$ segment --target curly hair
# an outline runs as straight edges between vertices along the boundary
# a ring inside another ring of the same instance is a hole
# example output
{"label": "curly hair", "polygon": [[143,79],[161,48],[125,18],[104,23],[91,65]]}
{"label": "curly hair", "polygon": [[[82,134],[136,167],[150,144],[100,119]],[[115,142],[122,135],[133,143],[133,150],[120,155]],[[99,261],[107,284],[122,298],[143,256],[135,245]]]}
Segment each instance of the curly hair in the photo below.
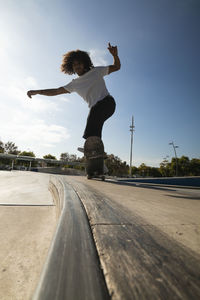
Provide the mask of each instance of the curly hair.
{"label": "curly hair", "polygon": [[70,75],[75,74],[74,70],[73,69],[73,62],[76,60],[84,64],[85,69],[88,71],[92,68],[94,67],[92,62],[90,58],[88,53],[84,51],[78,50],[74,51],[70,51],[63,55],[63,58],[61,66],[61,71],[65,73]]}

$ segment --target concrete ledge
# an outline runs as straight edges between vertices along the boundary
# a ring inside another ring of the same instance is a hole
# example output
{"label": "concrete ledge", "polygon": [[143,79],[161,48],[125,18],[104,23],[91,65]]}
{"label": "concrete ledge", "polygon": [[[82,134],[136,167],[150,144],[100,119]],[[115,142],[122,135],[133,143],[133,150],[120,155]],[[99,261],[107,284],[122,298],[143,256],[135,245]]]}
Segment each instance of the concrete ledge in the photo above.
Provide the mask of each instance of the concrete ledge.
{"label": "concrete ledge", "polygon": [[67,299],[86,300],[110,299],[104,279],[103,273],[101,269],[99,260],[91,231],[85,211],[79,198],[71,186],[65,182],[62,176],[50,176],[50,190],[54,198],[57,208],[58,225],[56,230],[40,280],[32,300],[63,300]]}
{"label": "concrete ledge", "polygon": [[[77,192],[86,210],[90,223],[109,292],[111,296],[112,300],[131,299],[199,299],[200,293],[200,260],[199,251],[192,251],[199,248],[199,198],[199,193],[188,193],[192,196],[187,197],[187,190],[184,195],[177,194],[169,189],[160,190],[139,188],[105,181],[89,180],[79,177],[74,178],[69,176],[65,178],[74,188]],[[183,227],[191,219],[191,224],[195,225],[189,235]],[[172,236],[165,226],[172,226],[176,235]],[[182,243],[180,243],[179,234],[185,236],[186,240],[182,239]],[[177,228],[177,224],[182,225]],[[154,219],[157,219],[157,225]]]}

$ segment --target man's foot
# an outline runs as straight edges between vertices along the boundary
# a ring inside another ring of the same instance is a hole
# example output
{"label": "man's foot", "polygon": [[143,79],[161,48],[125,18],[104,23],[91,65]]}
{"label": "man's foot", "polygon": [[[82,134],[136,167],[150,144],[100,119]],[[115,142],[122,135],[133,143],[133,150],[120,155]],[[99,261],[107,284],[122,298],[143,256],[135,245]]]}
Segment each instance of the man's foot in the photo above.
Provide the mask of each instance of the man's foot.
{"label": "man's foot", "polygon": [[80,147],[78,147],[78,151],[82,152],[83,154],[84,152],[84,148]]}

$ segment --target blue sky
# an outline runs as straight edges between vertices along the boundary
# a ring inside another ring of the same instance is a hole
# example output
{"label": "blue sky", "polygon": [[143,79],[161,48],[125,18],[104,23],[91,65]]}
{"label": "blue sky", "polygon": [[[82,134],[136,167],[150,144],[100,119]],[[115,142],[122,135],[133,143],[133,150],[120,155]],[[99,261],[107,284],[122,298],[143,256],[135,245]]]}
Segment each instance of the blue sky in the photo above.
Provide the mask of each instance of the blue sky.
{"label": "blue sky", "polygon": [[114,116],[104,124],[103,137],[106,152],[115,154],[129,163],[130,151],[130,134],[129,129],[132,115],[134,115],[135,125],[133,148],[133,164],[138,166],[142,163],[157,167],[167,154],[170,160],[174,154],[169,142],[173,140],[178,147],[177,156],[200,157],[200,141],[199,137],[200,115],[200,6],[200,0],[135,0],[129,1],[65,0],[0,0],[0,63],[1,67],[0,80],[0,139],[4,142],[10,140],[16,143],[21,150],[32,150],[39,157],[51,153],[58,158],[61,153],[66,152],[81,155],[76,149],[84,143],[82,137],[88,113],[87,104],[75,93],[55,97],[35,96],[30,100],[26,95],[27,90],[60,87],[71,81],[74,76],[67,76],[59,71],[63,54],[71,50],[81,49],[89,52],[95,65],[109,65],[114,62],[107,48],[107,44],[117,45],[122,66],[121,70],[105,77],[108,90],[116,100],[117,108]]}

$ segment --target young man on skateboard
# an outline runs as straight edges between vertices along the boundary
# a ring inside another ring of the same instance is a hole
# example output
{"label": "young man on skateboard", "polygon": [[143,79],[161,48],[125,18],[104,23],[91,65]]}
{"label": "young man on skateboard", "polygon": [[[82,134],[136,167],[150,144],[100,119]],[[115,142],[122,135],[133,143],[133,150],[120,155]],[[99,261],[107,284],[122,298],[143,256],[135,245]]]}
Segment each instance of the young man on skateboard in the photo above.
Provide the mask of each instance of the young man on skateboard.
{"label": "young man on skateboard", "polygon": [[121,65],[119,60],[117,46],[112,46],[109,42],[108,49],[114,59],[113,65],[107,66],[102,66],[94,67],[92,62],[87,52],[82,51],[78,50],[69,52],[64,55],[61,67],[61,71],[67,74],[77,74],[78,76],[65,86],[53,89],[34,90],[30,90],[27,92],[28,98],[38,94],[48,96],[55,96],[61,94],[76,92],[87,102],[90,109],[88,117],[86,126],[83,137],[86,139],[91,136],[97,136],[101,138],[103,125],[106,120],[111,117],[115,110],[115,102],[114,98],[110,95],[106,87],[103,77],[107,75],[120,69]]}

